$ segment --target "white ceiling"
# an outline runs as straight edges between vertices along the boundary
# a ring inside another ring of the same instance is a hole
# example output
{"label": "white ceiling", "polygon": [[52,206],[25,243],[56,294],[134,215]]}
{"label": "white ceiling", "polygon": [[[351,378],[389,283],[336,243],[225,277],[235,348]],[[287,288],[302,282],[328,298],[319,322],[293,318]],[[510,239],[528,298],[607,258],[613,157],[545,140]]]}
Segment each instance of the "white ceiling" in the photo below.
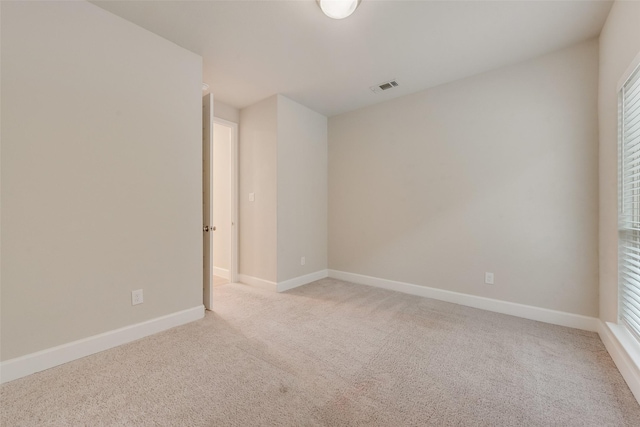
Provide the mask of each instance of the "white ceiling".
{"label": "white ceiling", "polygon": [[[612,2],[579,0],[559,1],[394,1],[364,0],[352,16],[343,20],[333,20],[324,16],[314,0],[274,1],[92,1],[97,5],[202,56],[204,60],[203,80],[208,83],[216,99],[240,109],[278,92],[327,116],[352,110],[537,56],[599,35]],[[373,93],[368,87],[391,79],[398,79],[399,87],[383,93]]]}

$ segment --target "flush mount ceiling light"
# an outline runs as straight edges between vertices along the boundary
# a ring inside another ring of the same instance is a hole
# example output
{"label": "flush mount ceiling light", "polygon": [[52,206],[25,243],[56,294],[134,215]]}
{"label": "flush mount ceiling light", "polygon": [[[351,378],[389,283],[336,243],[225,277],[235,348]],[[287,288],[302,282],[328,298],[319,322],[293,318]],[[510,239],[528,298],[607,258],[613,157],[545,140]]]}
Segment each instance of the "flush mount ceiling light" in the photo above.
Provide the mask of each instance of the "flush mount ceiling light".
{"label": "flush mount ceiling light", "polygon": [[361,0],[316,0],[319,6],[325,15],[331,18],[336,19],[342,19],[347,17],[351,15],[356,9],[360,5]]}

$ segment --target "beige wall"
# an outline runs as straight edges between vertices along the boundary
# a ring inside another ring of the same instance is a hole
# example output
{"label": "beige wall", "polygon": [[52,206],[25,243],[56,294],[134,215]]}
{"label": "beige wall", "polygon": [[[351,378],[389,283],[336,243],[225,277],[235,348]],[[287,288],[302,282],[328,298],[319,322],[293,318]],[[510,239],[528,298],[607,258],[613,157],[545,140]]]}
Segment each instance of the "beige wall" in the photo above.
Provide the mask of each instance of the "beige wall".
{"label": "beige wall", "polygon": [[[277,278],[277,98],[275,95],[240,111],[239,137],[239,273],[269,281],[276,282]],[[255,202],[249,202],[249,193],[255,193]]]}
{"label": "beige wall", "polygon": [[[202,304],[201,111],[201,58],[95,6],[84,2],[2,2],[1,42],[2,60],[2,159],[1,360],[6,360]],[[144,305],[131,306],[131,290],[144,289]]]}
{"label": "beige wall", "polygon": [[214,116],[222,119],[236,123],[239,123],[240,115],[240,110],[223,103],[215,100],[215,93],[214,95]]}
{"label": "beige wall", "polygon": [[[329,118],[329,268],[333,269],[590,316],[598,316],[598,190],[597,80],[598,76],[598,44],[594,40],[546,56],[335,117]],[[484,272],[495,272],[495,285],[484,285]]]}
{"label": "beige wall", "polygon": [[[281,95],[275,95],[240,111],[239,170],[239,200],[240,219],[239,224],[240,245],[239,273],[277,283],[327,268],[327,118]],[[255,202],[248,201],[250,192],[255,193]],[[301,256],[306,258],[305,266],[300,265]]]}
{"label": "beige wall", "polygon": [[618,301],[617,280],[617,146],[617,84],[625,71],[632,61],[640,52],[640,2],[616,1],[613,6],[600,36],[600,64],[599,97],[598,103],[600,140],[599,153],[599,170],[600,220],[599,224],[600,250],[600,316],[604,321],[617,322],[617,305]]}
{"label": "beige wall", "polygon": [[[278,96],[278,153],[277,157],[278,207],[278,268],[277,277],[280,282],[327,268],[327,118],[283,96]],[[303,267],[300,262],[303,255],[307,261]]]}
{"label": "beige wall", "polygon": [[214,148],[213,161],[213,225],[217,228],[213,235],[213,264],[215,268],[227,270],[226,275],[230,267],[231,216],[231,187],[230,164],[232,140],[232,129],[226,126],[214,123],[214,129],[213,144]]}

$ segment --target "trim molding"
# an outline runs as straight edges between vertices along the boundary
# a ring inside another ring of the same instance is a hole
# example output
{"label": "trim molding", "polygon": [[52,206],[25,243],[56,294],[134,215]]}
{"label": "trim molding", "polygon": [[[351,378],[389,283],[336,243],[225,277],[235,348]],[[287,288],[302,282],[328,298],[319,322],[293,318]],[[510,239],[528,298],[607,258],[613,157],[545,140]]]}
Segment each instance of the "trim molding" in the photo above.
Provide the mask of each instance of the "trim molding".
{"label": "trim molding", "polygon": [[78,359],[152,335],[165,330],[203,318],[205,312],[204,305],[195,307],[146,321],[96,335],[5,361],[0,363],[0,383],[4,383]]}
{"label": "trim molding", "polygon": [[228,269],[224,269],[219,267],[215,267],[215,265],[212,269],[213,271],[213,275],[224,278],[228,280],[230,280],[230,272]]}
{"label": "trim molding", "polygon": [[591,317],[559,311],[483,297],[407,283],[378,278],[335,270],[329,270],[329,277],[351,282],[400,292],[462,305],[485,310],[548,323],[585,330],[594,332],[598,330],[599,319]]}
{"label": "trim molding", "polygon": [[622,375],[637,401],[640,403],[640,344],[631,337],[629,333],[623,326],[598,320],[598,333],[608,352],[611,356],[616,366]]}
{"label": "trim molding", "polygon": [[296,277],[285,281],[279,282],[277,285],[277,292],[283,292],[297,287],[302,286],[315,281],[328,277],[329,273],[327,269],[325,269],[301,276]]}
{"label": "trim molding", "polygon": [[277,284],[274,282],[255,277],[242,274],[238,274],[238,281],[241,283],[266,290],[276,292],[277,290]]}

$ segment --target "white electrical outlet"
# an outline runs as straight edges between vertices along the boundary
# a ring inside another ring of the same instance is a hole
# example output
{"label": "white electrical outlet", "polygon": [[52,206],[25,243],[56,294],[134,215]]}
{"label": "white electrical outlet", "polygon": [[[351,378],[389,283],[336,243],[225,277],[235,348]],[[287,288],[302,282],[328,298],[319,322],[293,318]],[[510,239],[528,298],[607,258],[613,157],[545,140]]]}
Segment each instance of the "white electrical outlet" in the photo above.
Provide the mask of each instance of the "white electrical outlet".
{"label": "white electrical outlet", "polygon": [[490,272],[485,272],[485,284],[489,284],[493,285],[494,283],[494,273]]}
{"label": "white electrical outlet", "polygon": [[255,200],[255,193],[249,193],[249,200],[250,202],[254,202]]}
{"label": "white electrical outlet", "polygon": [[306,263],[306,259],[305,257],[301,257],[300,265],[301,264],[303,267]]}
{"label": "white electrical outlet", "polygon": [[143,302],[143,290],[141,289],[137,290],[132,291],[132,305],[136,305],[144,303]]}

